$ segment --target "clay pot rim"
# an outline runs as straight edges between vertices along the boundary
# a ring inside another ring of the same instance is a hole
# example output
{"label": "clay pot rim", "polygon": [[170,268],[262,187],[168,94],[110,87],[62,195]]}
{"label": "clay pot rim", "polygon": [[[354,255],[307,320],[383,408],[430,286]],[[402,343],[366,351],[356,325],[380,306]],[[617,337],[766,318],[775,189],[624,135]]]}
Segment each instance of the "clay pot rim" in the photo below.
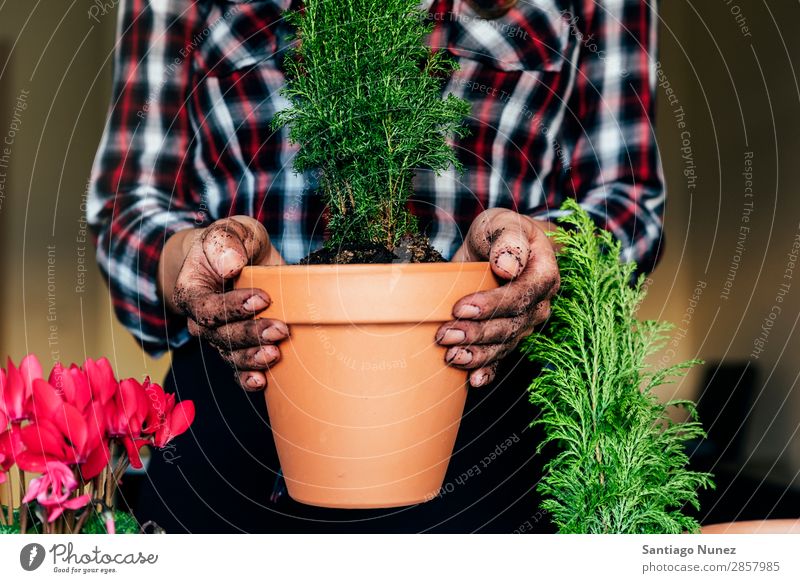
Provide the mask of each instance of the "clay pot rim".
{"label": "clay pot rim", "polygon": [[354,264],[289,265],[265,266],[259,265],[247,266],[242,270],[242,274],[251,271],[263,271],[268,270],[273,273],[284,272],[305,272],[311,275],[339,274],[344,271],[354,275],[370,273],[378,275],[383,274],[391,274],[399,269],[412,273],[434,273],[442,271],[456,271],[479,272],[484,271],[489,261],[477,261],[473,262],[454,262],[414,263],[400,262],[392,263]]}
{"label": "clay pot rim", "polygon": [[258,315],[279,319],[290,325],[322,325],[417,324],[435,322],[443,323],[453,319],[452,306],[468,293],[457,292],[468,281],[467,288],[474,292],[496,288],[499,283],[488,261],[476,262],[451,262],[416,264],[404,263],[376,264],[262,266],[251,266],[243,269],[235,286],[259,288],[274,296],[275,302]]}
{"label": "clay pot rim", "polygon": [[701,534],[715,535],[724,534],[791,534],[800,535],[800,519],[764,519],[760,520],[735,521],[724,523],[718,523],[701,526]]}

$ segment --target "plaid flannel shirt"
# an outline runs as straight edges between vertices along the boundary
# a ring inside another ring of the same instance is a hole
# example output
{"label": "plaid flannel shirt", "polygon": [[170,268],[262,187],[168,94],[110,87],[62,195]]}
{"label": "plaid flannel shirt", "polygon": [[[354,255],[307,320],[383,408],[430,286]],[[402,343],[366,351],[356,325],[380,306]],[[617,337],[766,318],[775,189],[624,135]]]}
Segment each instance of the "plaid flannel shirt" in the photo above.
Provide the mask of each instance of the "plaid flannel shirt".
{"label": "plaid flannel shirt", "polygon": [[[93,169],[87,215],[97,239],[97,261],[109,284],[117,316],[147,350],[155,354],[188,341],[185,319],[168,312],[158,292],[156,278],[159,255],[167,238],[179,230],[202,227],[232,214],[246,214],[261,220],[287,262],[296,262],[324,240],[323,208],[313,174],[299,175],[290,167],[296,147],[288,143],[286,129],[273,132],[268,124],[276,111],[289,105],[279,92],[284,84],[283,63],[293,35],[281,12],[300,3],[295,0],[122,0],[119,10],[113,93],[107,124]],[[506,207],[542,220],[555,218],[564,197],[575,197],[600,225],[612,231],[622,243],[625,256],[647,271],[655,262],[661,242],[664,186],[653,126],[656,91],[656,0],[520,0],[509,12],[496,20],[481,20],[464,0],[423,0],[434,28],[429,45],[450,52],[461,66],[442,88],[471,102],[470,135],[454,143],[465,171],[436,175],[422,169],[416,174],[412,208],[433,244],[448,258],[458,248],[473,219],[487,207]]]}

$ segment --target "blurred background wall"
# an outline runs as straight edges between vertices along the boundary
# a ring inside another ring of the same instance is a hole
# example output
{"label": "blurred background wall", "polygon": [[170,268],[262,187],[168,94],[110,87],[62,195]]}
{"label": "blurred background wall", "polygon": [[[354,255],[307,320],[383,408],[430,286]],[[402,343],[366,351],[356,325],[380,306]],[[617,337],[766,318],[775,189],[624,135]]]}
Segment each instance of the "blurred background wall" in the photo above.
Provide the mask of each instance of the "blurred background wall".
{"label": "blurred background wall", "polygon": [[[800,62],[800,44],[792,28],[800,15],[800,6],[796,2],[748,0],[672,1],[662,2],[661,57],[658,127],[659,142],[667,174],[668,196],[665,260],[653,275],[652,293],[644,312],[649,316],[662,315],[678,324],[676,356],[702,358],[712,365],[703,371],[708,378],[716,374],[717,401],[726,393],[733,394],[742,387],[713,366],[719,361],[745,371],[744,376],[753,375],[753,390],[743,435],[740,471],[777,484],[797,484],[800,471],[800,396],[796,388],[800,364],[800,336],[797,329],[800,307],[800,263],[796,265],[800,233],[800,94],[795,68]],[[695,397],[705,389],[701,375],[696,373],[678,388],[679,395]],[[706,413],[705,424],[726,422],[724,418],[709,419]]]}
{"label": "blurred background wall", "polygon": [[[641,315],[671,320],[677,325],[675,336],[657,362],[674,363],[687,358],[704,358],[709,364],[663,392],[664,398],[704,396],[712,411],[719,411],[726,394],[737,392],[743,377],[755,372],[744,423],[736,426],[743,441],[732,471],[784,489],[797,480],[800,469],[800,396],[795,388],[800,370],[800,334],[795,333],[800,313],[800,264],[792,272],[792,246],[800,232],[800,91],[794,65],[800,65],[800,40],[791,28],[800,15],[797,2],[753,0],[670,0],[662,2],[657,132],[667,178],[666,245],[662,261],[648,284],[650,293]],[[87,14],[94,2],[82,0],[73,2],[0,2],[0,141],[9,136],[12,143],[0,151],[0,231],[4,248],[0,258],[4,281],[0,290],[0,353],[17,358],[34,351],[44,361],[81,361],[87,356],[108,355],[121,375],[162,377],[169,362],[147,359],[112,317],[106,289],[93,262],[93,250],[82,217],[86,183],[108,105],[116,2],[105,2],[107,13]],[[715,364],[719,361],[739,372],[730,376]],[[713,416],[706,425],[725,421]]]}
{"label": "blurred background wall", "polygon": [[115,30],[115,2],[106,2],[109,12],[90,20],[88,10],[95,3],[89,0],[74,2],[0,2],[0,93],[4,103],[0,116],[0,144],[8,139],[13,143],[0,145],[0,165],[6,147],[5,184],[0,211],[3,247],[0,262],[6,276],[0,292],[0,353],[16,359],[34,351],[43,362],[81,362],[87,357],[108,356],[121,375],[162,377],[168,365],[167,357],[156,362],[144,356],[132,339],[112,317],[107,291],[94,262],[94,248],[83,218],[87,182],[94,154],[99,142],[110,97],[111,64]]}

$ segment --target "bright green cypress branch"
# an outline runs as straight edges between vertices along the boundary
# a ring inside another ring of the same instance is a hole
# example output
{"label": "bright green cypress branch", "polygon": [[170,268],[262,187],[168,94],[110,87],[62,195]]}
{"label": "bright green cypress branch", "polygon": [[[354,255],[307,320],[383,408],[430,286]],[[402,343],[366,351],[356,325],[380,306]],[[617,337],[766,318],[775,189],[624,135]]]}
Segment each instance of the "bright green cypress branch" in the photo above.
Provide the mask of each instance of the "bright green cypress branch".
{"label": "bright green cypress branch", "polygon": [[[687,470],[686,441],[704,436],[691,402],[679,401],[661,404],[652,389],[683,375],[697,360],[652,372],[645,359],[664,346],[671,324],[637,320],[635,314],[644,297],[643,277],[630,286],[636,265],[620,262],[620,245],[608,231],[598,229],[586,213],[572,199],[563,206],[572,213],[560,219],[561,227],[552,235],[562,248],[558,258],[562,282],[561,290],[553,302],[551,318],[545,331],[531,335],[523,345],[529,359],[542,365],[543,371],[530,386],[530,401],[541,408],[541,416],[533,423],[543,426],[546,437],[540,448],[553,442],[559,451],[546,467],[538,489],[545,499],[542,505],[562,533],[676,533],[697,531],[699,524],[681,511],[687,503],[697,508],[699,487],[713,487],[710,475]],[[685,406],[692,415],[687,423],[673,423],[667,413],[671,406]]]}
{"label": "bright green cypress branch", "polygon": [[441,99],[442,83],[456,66],[443,52],[432,53],[424,41],[431,28],[416,0],[306,0],[304,10],[288,16],[298,28],[299,45],[286,67],[288,86],[283,93],[291,102],[291,107],[276,114],[273,127],[290,126],[289,139],[301,147],[294,164],[297,171],[321,170],[321,187],[330,211],[331,244],[354,243],[382,243],[391,249],[402,235],[416,232],[416,223],[406,208],[415,168],[427,168],[439,173],[458,162],[447,138],[465,135],[464,118],[470,111],[468,102],[451,95]]}

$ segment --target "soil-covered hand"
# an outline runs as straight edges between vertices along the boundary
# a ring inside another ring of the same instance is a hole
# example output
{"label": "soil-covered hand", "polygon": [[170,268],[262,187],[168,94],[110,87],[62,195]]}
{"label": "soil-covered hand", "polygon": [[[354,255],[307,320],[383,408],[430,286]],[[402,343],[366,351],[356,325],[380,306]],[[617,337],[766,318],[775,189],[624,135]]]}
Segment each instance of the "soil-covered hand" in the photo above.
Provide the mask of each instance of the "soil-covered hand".
{"label": "soil-covered hand", "polygon": [[436,341],[447,348],[446,361],[452,366],[471,371],[469,376],[470,384],[475,387],[485,386],[494,379],[499,361],[513,350],[522,339],[548,318],[550,311],[550,301],[560,286],[560,277],[554,249],[545,231],[550,229],[551,225],[506,209],[489,209],[480,214],[472,224],[463,244],[453,257],[453,261],[489,261],[494,273],[507,283],[493,290],[471,294],[458,301],[453,308],[453,315],[456,319],[441,326],[436,335]]}
{"label": "soil-covered hand", "polygon": [[192,335],[202,337],[217,348],[225,360],[233,366],[242,387],[248,390],[263,390],[268,385],[264,371],[280,359],[280,351],[277,345],[289,335],[288,326],[283,322],[267,318],[253,319],[254,315],[267,307],[271,301],[265,290],[248,288],[231,290],[231,283],[246,265],[279,265],[285,262],[272,246],[266,230],[261,223],[247,216],[236,216],[218,221],[206,228],[188,232],[177,244],[181,247],[177,254],[185,258],[180,266],[171,295],[166,288],[164,294],[172,308],[188,317],[188,329]]}

